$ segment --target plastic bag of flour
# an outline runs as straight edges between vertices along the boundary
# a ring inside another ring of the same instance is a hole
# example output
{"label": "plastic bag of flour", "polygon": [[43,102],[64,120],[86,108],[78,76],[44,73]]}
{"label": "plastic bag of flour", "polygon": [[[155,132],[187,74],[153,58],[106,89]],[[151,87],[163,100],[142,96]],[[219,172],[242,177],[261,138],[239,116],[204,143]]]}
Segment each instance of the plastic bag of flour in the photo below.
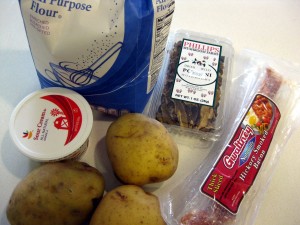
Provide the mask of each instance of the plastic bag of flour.
{"label": "plastic bag of flour", "polygon": [[124,112],[142,112],[156,83],[164,54],[164,50],[175,6],[174,0],[90,0],[19,0],[21,10],[31,51],[36,69],[42,88],[56,86],[70,88],[80,93],[88,100],[91,105],[104,112],[118,115]]}
{"label": "plastic bag of flour", "polygon": [[220,137],[214,144],[207,157],[187,178],[183,180],[175,187],[167,190],[160,197],[162,204],[163,214],[169,225],[252,225],[258,212],[261,202],[272,176],[275,167],[278,162],[280,154],[285,148],[286,144],[292,133],[299,126],[300,98],[300,68],[296,65],[278,60],[269,57],[252,51],[247,50],[242,52],[236,61],[236,76],[232,83],[231,112],[225,127],[228,132]]}

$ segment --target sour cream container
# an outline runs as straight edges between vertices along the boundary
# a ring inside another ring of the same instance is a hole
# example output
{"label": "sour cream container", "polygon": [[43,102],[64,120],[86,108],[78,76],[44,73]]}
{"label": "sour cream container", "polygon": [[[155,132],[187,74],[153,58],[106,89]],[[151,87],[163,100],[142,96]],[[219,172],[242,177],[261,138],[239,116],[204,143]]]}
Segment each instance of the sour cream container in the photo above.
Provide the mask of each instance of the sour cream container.
{"label": "sour cream container", "polygon": [[81,95],[74,91],[64,88],[57,88],[47,88],[39,90],[25,97],[15,108],[11,116],[9,127],[11,137],[18,148],[23,154],[34,160],[43,162],[56,161],[71,159],[76,159],[83,155],[87,149],[90,135],[93,123],[93,116],[91,108],[87,101]]}

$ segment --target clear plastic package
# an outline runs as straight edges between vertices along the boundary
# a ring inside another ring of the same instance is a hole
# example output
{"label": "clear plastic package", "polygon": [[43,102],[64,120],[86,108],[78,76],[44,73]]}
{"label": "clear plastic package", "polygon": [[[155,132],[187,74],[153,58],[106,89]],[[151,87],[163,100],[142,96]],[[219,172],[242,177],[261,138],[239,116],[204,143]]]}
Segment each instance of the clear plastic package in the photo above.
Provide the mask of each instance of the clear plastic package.
{"label": "clear plastic package", "polygon": [[153,94],[149,111],[149,116],[158,120],[164,124],[170,131],[175,133],[196,134],[197,138],[212,140],[216,139],[221,134],[224,123],[227,105],[227,93],[229,89],[229,82],[234,51],[230,41],[228,39],[195,32],[186,30],[179,30],[170,33],[167,44],[165,56],[158,83]]}
{"label": "clear plastic package", "polygon": [[165,220],[171,225],[211,225],[215,224],[232,225],[252,225],[254,222],[275,167],[278,163],[279,157],[292,133],[299,126],[300,98],[300,67],[294,64],[272,58],[256,52],[245,50],[235,60],[235,75],[232,81],[230,114],[224,128],[228,131],[216,141],[210,150],[208,155],[189,176],[174,185],[160,195],[161,205]]}

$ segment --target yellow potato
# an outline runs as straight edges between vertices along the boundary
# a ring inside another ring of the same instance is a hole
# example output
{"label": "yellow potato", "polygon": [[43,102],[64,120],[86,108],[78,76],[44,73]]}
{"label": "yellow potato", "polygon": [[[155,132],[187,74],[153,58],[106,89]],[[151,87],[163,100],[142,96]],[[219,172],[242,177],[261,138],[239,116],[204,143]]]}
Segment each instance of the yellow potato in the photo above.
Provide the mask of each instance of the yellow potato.
{"label": "yellow potato", "polygon": [[138,186],[132,185],[124,185],[116,188],[106,194],[103,199],[98,206],[96,210],[91,219],[90,225],[157,225],[166,225],[161,215],[159,201],[157,197],[149,193],[145,193],[143,189]]}
{"label": "yellow potato", "polygon": [[104,180],[102,175],[99,171],[85,163],[77,162],[61,162],[45,164],[34,170],[25,177],[16,187],[10,199],[7,209],[7,217],[11,225],[80,225],[89,218],[103,195],[104,189]]}
{"label": "yellow potato", "polygon": [[135,113],[123,115],[111,124],[107,132],[106,139],[107,150],[109,158],[112,164],[113,169],[118,178],[126,184],[143,185],[168,180],[175,172],[178,165],[178,149],[176,144],[164,126],[156,120],[149,118],[144,115]]}

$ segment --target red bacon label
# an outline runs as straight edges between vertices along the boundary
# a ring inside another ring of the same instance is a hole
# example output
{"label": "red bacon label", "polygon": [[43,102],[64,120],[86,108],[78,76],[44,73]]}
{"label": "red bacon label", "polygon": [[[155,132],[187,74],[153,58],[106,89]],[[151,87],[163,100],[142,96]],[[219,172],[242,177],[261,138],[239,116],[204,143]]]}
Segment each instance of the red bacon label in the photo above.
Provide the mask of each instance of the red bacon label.
{"label": "red bacon label", "polygon": [[[258,94],[254,99],[248,111],[239,125],[227,147],[222,152],[205,180],[200,188],[201,192],[213,199],[234,214],[237,213],[240,204],[245,195],[251,187],[264,161],[265,157],[268,152],[275,130],[280,119],[280,113],[275,103],[265,96]],[[270,118],[266,118],[267,114]]]}

